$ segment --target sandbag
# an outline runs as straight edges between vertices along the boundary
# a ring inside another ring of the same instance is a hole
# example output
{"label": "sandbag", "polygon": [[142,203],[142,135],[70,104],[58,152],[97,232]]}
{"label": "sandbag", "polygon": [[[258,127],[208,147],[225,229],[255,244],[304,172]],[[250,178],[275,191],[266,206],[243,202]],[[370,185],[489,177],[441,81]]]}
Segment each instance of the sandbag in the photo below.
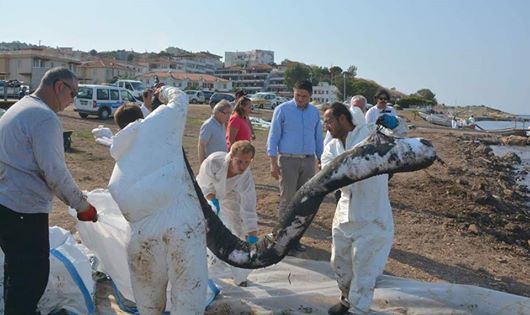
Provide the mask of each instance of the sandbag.
{"label": "sandbag", "polygon": [[[81,244],[77,243],[69,232],[59,227],[55,226],[49,229],[50,247],[50,274],[47,286],[43,295],[38,304],[38,308],[42,315],[60,311],[62,309],[66,310],[75,314],[95,314],[94,294],[95,292],[95,283],[92,278],[91,257],[88,253],[88,249]],[[0,249],[0,314],[4,313],[3,289],[4,271],[4,254]]]}

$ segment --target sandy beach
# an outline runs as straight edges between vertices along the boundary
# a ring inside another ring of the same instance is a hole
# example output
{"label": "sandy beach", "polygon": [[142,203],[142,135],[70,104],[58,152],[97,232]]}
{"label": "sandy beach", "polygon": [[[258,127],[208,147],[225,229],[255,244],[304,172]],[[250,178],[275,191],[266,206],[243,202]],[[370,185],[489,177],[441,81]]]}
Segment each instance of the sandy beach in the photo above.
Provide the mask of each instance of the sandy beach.
{"label": "sandy beach", "polygon": [[[516,183],[517,176],[521,176],[513,167],[517,161],[513,156],[497,158],[485,144],[499,140],[480,133],[458,131],[432,126],[411,114],[400,111],[416,128],[410,131],[409,136],[425,138],[433,142],[443,163],[437,162],[427,169],[411,173],[394,174],[389,183],[390,196],[395,222],[395,238],[391,254],[385,272],[390,275],[434,282],[443,281],[479,286],[530,297],[530,209],[527,190]],[[112,120],[82,119],[70,108],[59,114],[65,130],[73,130],[71,151],[66,153],[66,161],[73,175],[83,190],[106,187],[114,165],[107,148],[95,143],[90,130],[104,124],[116,133],[117,127]],[[277,221],[278,187],[276,181],[269,175],[269,160],[266,154],[267,130],[257,129],[257,138],[254,142],[257,152],[252,168],[258,196],[259,235],[270,232]],[[301,253],[297,257],[318,260],[330,260],[331,226],[335,205],[330,195],[322,205],[314,221],[302,240],[308,247],[307,252]],[[184,139],[184,145],[195,173],[199,167],[197,157],[197,138],[200,125],[211,113],[208,105],[190,105]],[[50,217],[50,226],[58,225],[75,233],[75,221],[66,213],[66,206],[56,199],[54,203],[55,208]],[[113,301],[112,293],[106,285],[98,285],[97,304],[108,305]],[[272,112],[260,111],[252,115],[265,119],[270,119]]]}

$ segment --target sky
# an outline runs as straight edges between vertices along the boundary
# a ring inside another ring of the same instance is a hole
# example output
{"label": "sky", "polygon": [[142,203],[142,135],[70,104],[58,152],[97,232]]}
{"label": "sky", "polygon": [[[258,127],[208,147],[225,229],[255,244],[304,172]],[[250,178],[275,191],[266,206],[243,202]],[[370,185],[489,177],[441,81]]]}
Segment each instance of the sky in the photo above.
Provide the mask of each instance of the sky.
{"label": "sky", "polygon": [[55,47],[66,47],[86,51],[93,49],[100,51],[124,49],[139,52],[159,52],[170,46],[177,47],[190,51],[208,51],[224,57],[225,51],[244,51],[256,49],[273,50],[277,64],[286,59],[327,67],[339,66],[345,70],[352,64],[358,68],[357,75],[409,94],[428,87],[435,94],[438,102],[451,106],[484,105],[515,114],[530,114],[530,107],[525,102],[530,99],[530,0],[344,0],[296,1],[292,0],[184,1],[124,1],[120,0],[110,1],[92,0],[88,2],[27,0],[22,5],[16,1],[0,0],[1,23],[0,42],[18,41]]}

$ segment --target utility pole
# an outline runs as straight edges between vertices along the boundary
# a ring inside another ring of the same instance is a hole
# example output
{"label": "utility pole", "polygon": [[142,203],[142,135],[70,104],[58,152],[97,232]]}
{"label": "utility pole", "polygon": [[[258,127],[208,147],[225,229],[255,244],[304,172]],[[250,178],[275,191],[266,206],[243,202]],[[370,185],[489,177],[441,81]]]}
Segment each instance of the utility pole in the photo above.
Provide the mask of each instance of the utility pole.
{"label": "utility pole", "polygon": [[346,76],[346,72],[343,72],[343,102],[347,101],[346,100],[346,80],[345,82]]}

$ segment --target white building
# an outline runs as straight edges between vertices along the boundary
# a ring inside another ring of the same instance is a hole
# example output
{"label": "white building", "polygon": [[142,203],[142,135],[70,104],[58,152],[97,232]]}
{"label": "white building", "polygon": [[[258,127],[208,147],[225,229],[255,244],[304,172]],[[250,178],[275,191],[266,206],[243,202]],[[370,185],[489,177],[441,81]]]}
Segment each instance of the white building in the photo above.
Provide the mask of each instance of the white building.
{"label": "white building", "polygon": [[219,60],[223,57],[207,52],[197,52],[199,53],[183,52],[185,53],[176,54],[174,57],[177,63],[184,72],[214,74],[217,69],[222,68],[222,62]]}
{"label": "white building", "polygon": [[274,64],[274,52],[266,50],[250,50],[252,51],[236,52],[225,52],[225,67],[231,67],[235,66],[246,67],[252,66],[260,64],[266,64],[270,65]]}
{"label": "white building", "polygon": [[334,102],[338,101],[338,96],[337,98],[338,91],[337,87],[326,82],[319,82],[318,86],[313,86],[312,102],[316,104],[330,104]]}
{"label": "white building", "polygon": [[79,70],[78,68],[81,64],[79,53],[75,52],[70,48],[59,48],[38,47],[12,51],[0,51],[0,79],[12,80],[16,79],[29,85],[31,90],[36,89],[45,72],[51,68],[60,66],[68,68],[77,75],[79,75]]}
{"label": "white building", "polygon": [[140,65],[115,60],[103,59],[98,59],[96,60],[83,62],[83,64],[78,68],[80,73],[79,78],[82,83],[94,84],[109,83],[117,78],[124,79],[135,79],[140,74],[147,71]]}
{"label": "white building", "polygon": [[228,92],[232,91],[232,82],[224,79],[207,74],[178,72],[176,71],[157,71],[153,72],[149,72],[139,76],[139,79],[144,82],[148,86],[152,86],[155,82],[155,78],[158,78],[159,82],[164,83],[169,86],[173,86],[183,90],[190,89],[217,92],[215,91],[224,92]]}

